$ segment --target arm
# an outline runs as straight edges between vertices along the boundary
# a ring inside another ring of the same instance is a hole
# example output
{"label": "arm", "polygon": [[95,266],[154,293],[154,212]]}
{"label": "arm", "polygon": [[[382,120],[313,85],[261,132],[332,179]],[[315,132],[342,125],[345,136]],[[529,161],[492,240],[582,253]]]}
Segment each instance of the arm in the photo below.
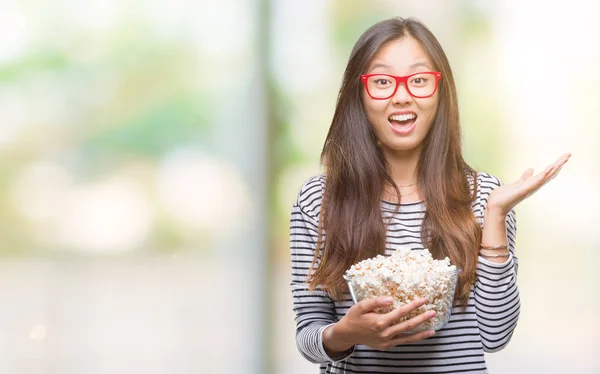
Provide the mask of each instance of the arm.
{"label": "arm", "polygon": [[326,329],[336,322],[334,303],[325,291],[319,288],[309,292],[308,273],[314,256],[317,240],[317,218],[306,212],[302,206],[310,202],[312,189],[308,187],[302,191],[292,209],[290,224],[290,244],[292,268],[292,274],[291,287],[293,299],[293,309],[296,315],[296,344],[303,357],[314,363],[322,363],[341,360],[347,357],[352,353],[352,348],[340,356],[330,353],[336,357],[330,357],[323,344],[323,334]]}
{"label": "arm", "polygon": [[520,301],[517,280],[518,259],[515,255],[516,221],[513,209],[506,216],[487,206],[485,210],[482,242],[490,245],[494,245],[507,243],[511,255],[507,258],[495,258],[485,259],[479,255],[477,269],[477,278],[474,289],[475,304],[478,323],[480,328],[484,351],[493,352],[500,350],[508,344],[516,327],[520,311]]}
{"label": "arm", "polygon": [[[534,175],[533,169],[527,169],[518,181],[504,185],[495,177],[483,176],[486,180],[480,184],[481,208],[483,212],[483,229],[482,244],[489,245],[507,244],[510,254],[506,261],[501,261],[501,258],[487,259],[479,256],[476,273],[477,279],[474,286],[474,293],[477,318],[480,328],[484,351],[489,352],[498,351],[507,345],[511,338],[519,317],[520,305],[519,293],[516,282],[518,266],[518,260],[515,253],[516,220],[513,208],[522,201],[533,194],[558,175],[561,169],[571,156],[569,152],[560,157],[552,164],[539,173]],[[491,192],[482,192],[483,188],[491,189]]]}

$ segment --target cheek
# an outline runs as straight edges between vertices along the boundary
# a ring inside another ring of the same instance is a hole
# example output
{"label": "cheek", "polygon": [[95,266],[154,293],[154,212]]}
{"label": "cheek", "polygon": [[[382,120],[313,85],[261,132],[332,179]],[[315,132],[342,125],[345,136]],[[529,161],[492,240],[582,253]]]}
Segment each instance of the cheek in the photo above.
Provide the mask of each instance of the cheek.
{"label": "cheek", "polygon": [[385,111],[387,106],[385,100],[378,101],[374,100],[370,100],[364,103],[365,108],[368,118],[372,123],[381,120],[381,116],[385,115]]}
{"label": "cheek", "polygon": [[423,102],[420,106],[424,113],[428,119],[432,119],[435,117],[437,110],[438,104],[438,100],[428,100],[427,102]]}
{"label": "cheek", "polygon": [[385,106],[380,105],[380,103],[373,100],[369,102],[364,102],[364,106],[367,118],[371,128],[375,133],[377,137],[382,136],[382,130],[384,126],[384,122]]}

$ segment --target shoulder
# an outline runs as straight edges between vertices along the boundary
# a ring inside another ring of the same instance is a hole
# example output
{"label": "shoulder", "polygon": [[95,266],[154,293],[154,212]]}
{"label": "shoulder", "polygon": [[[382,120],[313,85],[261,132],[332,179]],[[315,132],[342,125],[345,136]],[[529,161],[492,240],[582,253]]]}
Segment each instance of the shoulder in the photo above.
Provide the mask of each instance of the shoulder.
{"label": "shoulder", "polygon": [[489,173],[485,172],[478,172],[477,175],[477,179],[479,187],[493,189],[502,185],[503,184],[501,180],[497,177]]}
{"label": "shoulder", "polygon": [[294,205],[302,211],[307,216],[318,221],[325,185],[325,175],[320,174],[311,177],[304,182],[301,187]]}
{"label": "shoulder", "polygon": [[[477,184],[479,188],[484,187],[484,188],[493,189],[502,185],[502,180],[497,177],[489,173],[485,172],[475,172],[477,176]],[[473,186],[474,178],[472,173],[467,173],[467,179],[472,189]]]}

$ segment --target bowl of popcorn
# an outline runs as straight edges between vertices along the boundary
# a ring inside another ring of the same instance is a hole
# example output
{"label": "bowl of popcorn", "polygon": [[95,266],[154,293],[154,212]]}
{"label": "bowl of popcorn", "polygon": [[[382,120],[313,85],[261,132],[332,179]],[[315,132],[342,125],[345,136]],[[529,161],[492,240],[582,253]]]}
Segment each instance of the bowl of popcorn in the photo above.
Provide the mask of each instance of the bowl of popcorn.
{"label": "bowl of popcorn", "polygon": [[388,307],[375,309],[379,313],[386,313],[398,308],[414,300],[421,299],[427,300],[426,304],[410,312],[396,323],[403,322],[424,312],[432,310],[436,312],[435,316],[412,329],[406,332],[411,333],[429,330],[439,330],[448,322],[451,312],[460,269],[450,263],[450,259],[435,260],[427,249],[413,250],[408,247],[399,247],[389,256],[381,255],[355,263],[343,276],[347,282],[353,301],[357,303],[363,300],[385,296],[393,296],[393,303]]}

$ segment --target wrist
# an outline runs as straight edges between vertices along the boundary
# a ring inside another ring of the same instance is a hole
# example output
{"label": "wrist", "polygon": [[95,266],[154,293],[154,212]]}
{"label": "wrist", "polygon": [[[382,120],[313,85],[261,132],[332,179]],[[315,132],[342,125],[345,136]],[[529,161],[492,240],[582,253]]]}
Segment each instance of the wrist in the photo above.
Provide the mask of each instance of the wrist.
{"label": "wrist", "polygon": [[347,330],[344,325],[342,321],[339,321],[328,327],[323,333],[323,344],[327,351],[329,351],[332,353],[339,353],[347,351],[356,344],[352,342],[351,335]]}
{"label": "wrist", "polygon": [[497,207],[493,205],[488,205],[485,210],[484,215],[486,221],[491,220],[504,221],[509,211],[504,209],[500,207]]}

